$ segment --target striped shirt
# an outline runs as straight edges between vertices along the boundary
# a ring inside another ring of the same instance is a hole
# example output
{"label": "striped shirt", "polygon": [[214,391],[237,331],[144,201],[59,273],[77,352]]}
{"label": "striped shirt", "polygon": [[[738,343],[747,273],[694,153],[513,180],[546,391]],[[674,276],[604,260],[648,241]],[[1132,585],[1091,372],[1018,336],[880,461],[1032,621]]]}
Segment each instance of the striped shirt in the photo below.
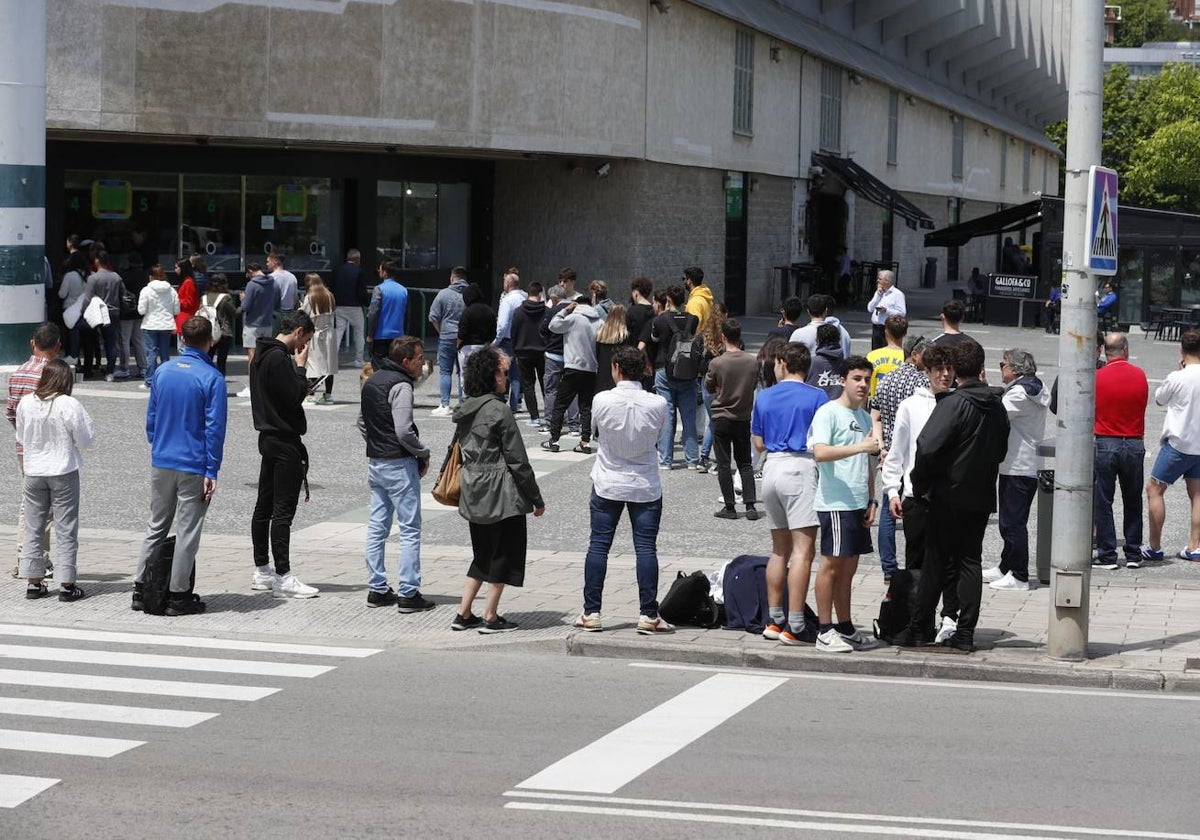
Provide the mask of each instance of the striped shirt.
{"label": "striped shirt", "polygon": [[[38,356],[32,356],[11,375],[8,385],[8,398],[6,406],[6,418],[15,428],[17,407],[22,397],[36,390],[39,381],[47,360]],[[18,440],[16,448],[18,457],[23,455],[23,449]]]}

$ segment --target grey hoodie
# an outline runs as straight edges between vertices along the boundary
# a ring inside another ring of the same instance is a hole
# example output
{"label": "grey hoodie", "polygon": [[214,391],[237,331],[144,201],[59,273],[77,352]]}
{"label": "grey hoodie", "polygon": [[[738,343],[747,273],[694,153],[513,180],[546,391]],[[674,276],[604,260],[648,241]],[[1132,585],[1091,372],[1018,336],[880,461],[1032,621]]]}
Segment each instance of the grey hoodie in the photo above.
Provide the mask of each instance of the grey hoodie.
{"label": "grey hoodie", "polygon": [[593,373],[597,372],[596,338],[601,322],[601,316],[593,306],[586,304],[578,304],[569,314],[565,307],[553,316],[548,326],[550,332],[564,335],[564,368],[585,371]]}

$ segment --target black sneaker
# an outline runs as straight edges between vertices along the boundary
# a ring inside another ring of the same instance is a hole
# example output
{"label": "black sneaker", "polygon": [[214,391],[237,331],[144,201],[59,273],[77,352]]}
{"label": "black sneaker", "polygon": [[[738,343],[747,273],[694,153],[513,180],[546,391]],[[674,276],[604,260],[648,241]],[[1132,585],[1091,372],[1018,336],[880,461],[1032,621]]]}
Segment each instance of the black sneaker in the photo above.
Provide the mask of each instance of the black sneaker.
{"label": "black sneaker", "polygon": [[760,511],[753,507],[748,506],[745,511],[745,518],[751,521],[755,521],[759,519],[763,516],[763,512]]}
{"label": "black sneaker", "polygon": [[1091,562],[1091,569],[1116,570],[1120,568],[1120,565],[1115,558],[1093,558]]}
{"label": "black sneaker", "polygon": [[1139,569],[1142,565],[1142,560],[1140,555],[1126,557],[1125,567],[1131,569]]}
{"label": "black sneaker", "polygon": [[140,612],[144,612],[145,607],[144,598],[144,589],[143,585],[135,582],[132,595],[131,610]]}
{"label": "black sneaker", "polygon": [[724,519],[734,520],[738,519],[738,514],[735,508],[727,507],[719,510],[714,513],[714,517]]}
{"label": "black sneaker", "polygon": [[478,632],[481,634],[495,634],[507,632],[517,629],[519,625],[508,620],[504,616],[497,615],[497,617],[491,621],[484,621]]}
{"label": "black sneaker", "polygon": [[696,469],[697,472],[701,474],[706,474],[713,470],[710,460],[706,457],[702,457]]}
{"label": "black sneaker", "polygon": [[592,454],[592,450],[589,442],[582,442],[582,441],[574,447],[572,451],[581,454]]}
{"label": "black sneaker", "polygon": [[49,593],[45,583],[38,583],[40,584],[27,586],[25,597],[32,600],[48,596]]}
{"label": "black sneaker", "polygon": [[181,594],[171,593],[165,611],[165,616],[179,616],[205,613],[206,605],[197,595],[186,593]]}
{"label": "black sneaker", "polygon": [[479,627],[484,623],[482,618],[473,614],[466,616],[457,615],[451,625],[452,631],[462,631]]}
{"label": "black sneaker", "polygon": [[367,598],[367,608],[374,608],[395,605],[397,602],[397,597],[394,591],[390,587],[384,592],[380,592],[373,590],[369,590]]}
{"label": "black sneaker", "polygon": [[424,598],[418,590],[411,596],[400,596],[397,600],[397,606],[399,613],[404,614],[414,613],[431,610],[437,607],[435,603]]}
{"label": "black sneaker", "polygon": [[925,647],[933,644],[933,638],[925,636],[918,632],[914,632],[911,628],[906,628],[889,640],[892,645],[900,647]]}
{"label": "black sneaker", "polygon": [[944,643],[945,646],[951,648],[967,653],[973,653],[976,649],[973,643],[973,632],[967,631],[958,631]]}
{"label": "black sneaker", "polygon": [[69,585],[63,584],[58,593],[58,600],[61,602],[69,602],[79,600],[85,597],[86,595],[83,589],[76,585]]}
{"label": "black sneaker", "polygon": [[551,452],[559,452],[560,448],[558,442],[552,439],[553,440],[541,441],[541,449]]}

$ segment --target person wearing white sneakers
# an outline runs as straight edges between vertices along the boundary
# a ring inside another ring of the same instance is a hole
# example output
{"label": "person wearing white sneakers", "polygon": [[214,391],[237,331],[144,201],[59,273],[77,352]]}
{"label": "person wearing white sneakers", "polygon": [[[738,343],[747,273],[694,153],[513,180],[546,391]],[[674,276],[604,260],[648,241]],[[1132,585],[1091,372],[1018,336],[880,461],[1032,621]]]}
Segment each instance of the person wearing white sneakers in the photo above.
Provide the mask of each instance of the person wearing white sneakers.
{"label": "person wearing white sneakers", "polygon": [[611,369],[615,387],[594,397],[591,422],[599,434],[600,445],[591,473],[593,484],[590,505],[591,535],[584,568],[584,608],[575,625],[589,632],[602,630],[601,603],[609,553],[623,509],[627,509],[632,527],[640,605],[637,632],[645,636],[671,632],[675,629],[658,615],[658,573],[657,539],[662,512],[662,489],[657,463],[657,443],[667,419],[666,399],[641,388],[645,362],[642,352],[626,345],[614,351]]}
{"label": "person wearing white sneakers", "polygon": [[1031,353],[1020,349],[1011,349],[1003,353],[1000,363],[1001,376],[1006,389],[1002,399],[1010,424],[1006,457],[999,467],[998,494],[998,511],[999,529],[1003,542],[1000,565],[983,571],[983,579],[992,589],[1004,591],[1028,591],[1031,587],[1028,579],[1029,555],[1027,522],[1032,503],[1037,491],[1037,475],[1042,459],[1037,453],[1037,445],[1045,436],[1045,427],[1050,400],[1050,391],[1036,375],[1036,363]]}
{"label": "person wearing white sneakers", "polygon": [[[291,310],[284,315],[276,338],[258,338],[254,360],[249,369],[253,423],[259,434],[258,448],[262,458],[258,482],[258,495],[251,522],[251,533],[255,568],[251,588],[255,590],[271,590],[275,598],[311,598],[320,594],[316,588],[303,584],[290,569],[290,532],[302,486],[307,499],[308,454],[302,440],[307,427],[303,404],[309,388],[305,374],[309,342],[315,332],[311,318],[302,310]],[[274,554],[274,572],[268,565]]]}

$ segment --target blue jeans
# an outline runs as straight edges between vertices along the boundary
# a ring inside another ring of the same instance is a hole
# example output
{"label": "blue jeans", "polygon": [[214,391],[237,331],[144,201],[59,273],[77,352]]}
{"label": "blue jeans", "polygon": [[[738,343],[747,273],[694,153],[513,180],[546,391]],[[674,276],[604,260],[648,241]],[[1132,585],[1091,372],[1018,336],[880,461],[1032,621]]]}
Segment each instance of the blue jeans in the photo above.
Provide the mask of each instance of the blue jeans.
{"label": "blue jeans", "polygon": [[450,406],[452,378],[455,370],[459,372],[459,387],[458,392],[459,400],[462,401],[462,373],[458,363],[457,336],[439,338],[437,352],[437,364],[439,373],[440,401],[440,406]]}
{"label": "blue jeans", "polygon": [[366,546],[366,561],[369,575],[368,586],[373,591],[384,592],[389,588],[385,560],[385,544],[390,531],[394,512],[399,528],[400,555],[397,592],[401,597],[410,597],[419,590],[421,576],[420,561],[421,513],[419,463],[415,458],[368,459],[368,482],[371,494]]}
{"label": "blue jeans", "polygon": [[628,508],[632,529],[632,537],[636,558],[636,573],[641,614],[650,617],[658,616],[657,588],[659,571],[656,544],[662,513],[662,498],[646,503],[615,501],[599,497],[593,489],[590,501],[590,515],[591,535],[584,568],[584,613],[600,612],[608,557],[622,510]]}
{"label": "blue jeans", "polygon": [[511,339],[505,338],[495,344],[507,356],[510,362],[509,375],[509,386],[508,403],[510,408],[514,413],[519,411],[521,403],[521,383],[519,370],[513,350]]}
{"label": "blue jeans", "polygon": [[1017,581],[1028,581],[1029,556],[1027,523],[1030,509],[1038,487],[1037,477],[1028,476],[1000,475],[998,482],[998,520],[1000,536],[1004,539],[999,568],[1002,573],[1011,573]]}
{"label": "blue jeans", "polygon": [[672,463],[674,456],[674,443],[676,411],[677,409],[683,426],[683,444],[685,459],[690,466],[699,462],[696,421],[696,380],[680,380],[668,377],[664,369],[658,369],[655,375],[655,392],[667,400],[668,421],[664,428],[659,445],[660,464],[668,465]]}
{"label": "blue jeans", "polygon": [[703,379],[700,380],[701,396],[706,414],[706,427],[700,447],[700,457],[707,459],[712,451],[714,435],[713,428],[713,420],[711,411],[711,407],[715,394],[709,390],[705,384]]}
{"label": "blue jeans", "polygon": [[1132,438],[1096,437],[1094,447],[1094,482],[1093,515],[1098,558],[1114,561],[1117,556],[1113,506],[1116,485],[1120,486],[1123,505],[1124,552],[1127,558],[1139,556],[1143,537],[1142,511],[1143,507],[1144,461],[1145,451],[1142,439]]}
{"label": "blue jeans", "polygon": [[148,383],[157,367],[171,358],[171,344],[172,330],[142,330],[143,342],[145,346],[146,362],[146,369],[143,374]]}
{"label": "blue jeans", "polygon": [[898,568],[896,552],[895,521],[890,511],[889,504],[889,494],[884,492],[879,512],[878,529],[878,541],[881,567],[884,575],[890,577]]}

